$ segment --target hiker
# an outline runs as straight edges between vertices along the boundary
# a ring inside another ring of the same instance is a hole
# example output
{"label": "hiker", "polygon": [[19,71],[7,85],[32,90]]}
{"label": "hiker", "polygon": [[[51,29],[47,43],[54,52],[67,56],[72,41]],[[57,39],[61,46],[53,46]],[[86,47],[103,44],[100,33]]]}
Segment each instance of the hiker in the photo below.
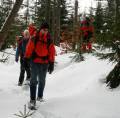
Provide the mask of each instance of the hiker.
{"label": "hiker", "polygon": [[17,46],[18,48],[18,46],[22,40],[24,38],[21,36],[16,36],[16,40]]}
{"label": "hiker", "polygon": [[[43,94],[45,86],[45,82],[47,71],[48,71],[50,75],[53,72],[54,68],[55,53],[55,49],[54,45],[50,36],[50,33],[48,31],[49,27],[47,23],[45,22],[44,21],[41,25],[40,30],[36,33],[36,31],[35,30],[31,30],[33,35],[30,39],[27,46],[25,56],[26,60],[32,59],[31,60],[31,72],[30,89],[30,103],[28,107],[31,109],[35,109],[36,107],[36,99],[37,85],[38,83],[38,89],[37,100],[41,102],[43,101]],[[36,34],[36,36],[34,35]]]}
{"label": "hiker", "polygon": [[91,21],[87,16],[86,19],[83,21],[82,21],[80,30],[82,31],[82,37],[83,39],[82,42],[83,40],[82,49],[85,53],[86,51],[91,52],[92,50],[92,43],[91,39],[93,38],[94,30],[94,28]]}
{"label": "hiker", "polygon": [[[22,85],[24,81],[25,71],[27,75],[26,77],[26,81],[25,84],[29,84],[30,79],[31,75],[30,70],[30,63],[25,61],[24,59],[25,49],[26,51],[26,46],[30,37],[29,32],[28,30],[25,30],[23,35],[25,36],[21,39],[19,40],[17,40],[17,48],[16,52],[15,61],[18,62],[19,60],[19,56],[20,58],[20,76],[19,77],[18,86],[22,86]],[[18,36],[17,38],[19,39]]]}

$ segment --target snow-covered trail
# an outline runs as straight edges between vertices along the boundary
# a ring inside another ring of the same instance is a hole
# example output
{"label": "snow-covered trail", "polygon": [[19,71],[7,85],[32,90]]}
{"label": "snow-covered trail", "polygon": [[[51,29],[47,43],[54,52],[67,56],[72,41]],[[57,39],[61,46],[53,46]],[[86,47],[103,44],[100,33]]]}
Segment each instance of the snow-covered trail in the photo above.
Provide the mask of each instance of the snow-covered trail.
{"label": "snow-covered trail", "polygon": [[[114,118],[112,117],[118,118],[120,117],[119,112],[119,110],[120,106],[118,105],[119,101],[118,103],[120,97],[119,92],[113,92],[113,93],[105,87],[105,86],[101,81],[109,72],[113,67],[106,61],[100,61],[95,57],[89,55],[87,56],[86,57],[86,61],[79,63],[74,63],[63,69],[58,73],[56,73],[49,78],[49,81],[47,81],[46,90],[46,98],[48,99],[46,103],[40,105],[40,108],[33,118],[36,116],[36,118],[41,114],[41,118],[91,118]],[[115,110],[116,106],[119,109]]]}
{"label": "snow-covered trail", "polygon": [[[39,105],[39,109],[36,112],[31,118],[120,118],[119,109],[120,109],[119,100],[120,99],[119,88],[116,90],[112,91],[106,88],[105,84],[104,84],[100,81],[107,75],[114,66],[106,61],[101,61],[99,60],[95,57],[90,54],[89,55],[85,55],[86,60],[82,62],[78,63],[72,63],[70,62],[71,58],[69,58],[75,54],[66,54],[64,55],[58,55],[56,58],[57,64],[55,72],[51,75],[47,75],[45,92],[44,96],[46,100],[46,102],[42,103],[36,103]],[[23,90],[23,88],[17,86],[17,84],[19,73],[19,64],[14,63],[13,65],[9,65],[1,64],[0,62],[0,80],[1,78],[0,85],[0,118],[17,118],[13,114],[18,112],[20,110],[24,111],[23,110],[23,106],[29,101],[29,90]]]}

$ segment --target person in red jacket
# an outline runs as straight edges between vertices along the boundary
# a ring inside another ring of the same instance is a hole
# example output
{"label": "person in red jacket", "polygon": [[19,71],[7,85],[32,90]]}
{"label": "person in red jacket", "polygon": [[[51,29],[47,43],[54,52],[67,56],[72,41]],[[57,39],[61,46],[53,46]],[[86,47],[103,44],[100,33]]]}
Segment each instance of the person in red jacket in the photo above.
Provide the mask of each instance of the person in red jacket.
{"label": "person in red jacket", "polygon": [[81,28],[80,29],[82,32],[83,42],[82,46],[82,50],[86,52],[87,51],[92,51],[92,45],[91,38],[95,37],[94,36],[94,28],[91,21],[87,16],[86,18],[81,24]]}
{"label": "person in red jacket", "polygon": [[[34,32],[31,33],[32,35],[28,43],[26,50],[25,56],[26,60],[29,59],[31,59],[31,72],[30,89],[30,103],[28,107],[31,109],[35,109],[36,103],[36,99],[37,83],[38,85],[38,89],[37,100],[39,101],[43,101],[43,94],[45,86],[45,80],[47,72],[47,71],[51,74],[53,72],[54,68],[55,54],[55,50],[54,43],[53,43],[49,33],[48,30],[49,27],[47,23],[45,21],[41,26],[39,31],[36,33],[35,29]],[[38,81],[37,79],[38,76]]]}

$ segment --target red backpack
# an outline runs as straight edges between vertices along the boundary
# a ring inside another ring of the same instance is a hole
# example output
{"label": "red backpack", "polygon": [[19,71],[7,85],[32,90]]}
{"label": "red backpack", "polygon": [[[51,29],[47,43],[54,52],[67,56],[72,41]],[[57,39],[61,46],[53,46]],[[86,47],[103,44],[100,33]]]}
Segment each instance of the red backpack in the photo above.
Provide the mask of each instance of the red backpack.
{"label": "red backpack", "polygon": [[49,51],[49,47],[51,43],[50,33],[49,35],[49,33],[45,34],[43,34],[40,32],[39,31],[37,38],[35,38],[35,43],[34,41],[35,45],[35,47],[32,57],[34,58],[32,59],[39,58],[43,60],[48,60]]}

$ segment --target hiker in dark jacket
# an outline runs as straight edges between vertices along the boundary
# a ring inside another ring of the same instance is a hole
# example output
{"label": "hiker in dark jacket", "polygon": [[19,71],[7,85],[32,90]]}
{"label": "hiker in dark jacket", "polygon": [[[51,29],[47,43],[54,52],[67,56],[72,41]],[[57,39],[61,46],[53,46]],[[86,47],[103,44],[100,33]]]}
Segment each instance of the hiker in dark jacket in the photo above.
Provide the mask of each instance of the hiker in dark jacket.
{"label": "hiker in dark jacket", "polygon": [[30,64],[27,60],[27,63],[24,59],[24,56],[26,48],[26,46],[30,37],[29,32],[30,31],[26,30],[24,31],[24,35],[23,39],[18,42],[18,44],[16,52],[15,61],[18,62],[20,56],[20,74],[18,84],[18,86],[22,86],[22,85],[24,81],[25,71],[27,75],[26,78],[26,83],[24,84],[28,84],[30,80],[31,73],[30,72]]}

